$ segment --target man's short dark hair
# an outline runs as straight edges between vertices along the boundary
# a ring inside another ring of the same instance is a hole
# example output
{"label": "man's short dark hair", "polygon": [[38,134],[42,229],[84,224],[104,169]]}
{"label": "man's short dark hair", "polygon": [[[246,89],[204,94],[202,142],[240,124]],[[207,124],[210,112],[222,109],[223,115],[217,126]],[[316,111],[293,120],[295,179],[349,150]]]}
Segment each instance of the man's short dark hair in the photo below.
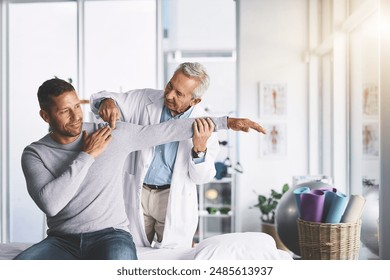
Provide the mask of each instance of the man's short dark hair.
{"label": "man's short dark hair", "polygon": [[69,83],[61,79],[57,78],[53,78],[44,82],[39,88],[37,94],[40,107],[43,110],[48,111],[52,104],[52,97],[56,97],[64,93],[64,92],[75,91],[74,87]]}

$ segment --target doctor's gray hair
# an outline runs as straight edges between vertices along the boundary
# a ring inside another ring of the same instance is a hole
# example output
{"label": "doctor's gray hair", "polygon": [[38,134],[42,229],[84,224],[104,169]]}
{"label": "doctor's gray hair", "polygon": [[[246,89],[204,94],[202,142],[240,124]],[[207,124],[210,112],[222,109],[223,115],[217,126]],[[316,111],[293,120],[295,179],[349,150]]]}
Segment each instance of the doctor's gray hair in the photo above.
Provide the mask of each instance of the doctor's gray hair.
{"label": "doctor's gray hair", "polygon": [[202,64],[195,62],[194,63],[188,62],[184,62],[179,65],[175,71],[175,73],[177,72],[181,72],[187,77],[195,79],[199,81],[199,84],[192,94],[193,99],[197,98],[201,98],[203,94],[207,91],[208,88],[210,83],[210,79],[205,68]]}

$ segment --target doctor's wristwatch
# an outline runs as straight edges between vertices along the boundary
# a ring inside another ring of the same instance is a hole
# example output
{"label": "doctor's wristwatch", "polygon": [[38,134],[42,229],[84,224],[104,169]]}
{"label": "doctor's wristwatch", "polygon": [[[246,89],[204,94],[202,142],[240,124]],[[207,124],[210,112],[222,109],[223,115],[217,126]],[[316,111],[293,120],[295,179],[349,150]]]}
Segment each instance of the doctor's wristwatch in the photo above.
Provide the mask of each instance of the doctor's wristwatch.
{"label": "doctor's wristwatch", "polygon": [[207,151],[207,147],[205,151],[203,151],[195,152],[193,148],[191,151],[192,153],[192,157],[195,158],[201,158],[205,157]]}

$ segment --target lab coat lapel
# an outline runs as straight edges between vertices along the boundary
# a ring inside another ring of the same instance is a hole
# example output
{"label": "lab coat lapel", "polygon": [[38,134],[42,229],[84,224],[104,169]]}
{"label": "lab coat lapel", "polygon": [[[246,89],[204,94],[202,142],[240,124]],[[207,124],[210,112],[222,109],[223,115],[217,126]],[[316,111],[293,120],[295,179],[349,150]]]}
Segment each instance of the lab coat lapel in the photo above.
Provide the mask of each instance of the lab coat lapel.
{"label": "lab coat lapel", "polygon": [[151,97],[150,100],[150,104],[147,105],[146,108],[149,119],[149,124],[153,123],[154,124],[160,123],[161,115],[164,102],[164,100],[163,96],[162,96],[155,98]]}

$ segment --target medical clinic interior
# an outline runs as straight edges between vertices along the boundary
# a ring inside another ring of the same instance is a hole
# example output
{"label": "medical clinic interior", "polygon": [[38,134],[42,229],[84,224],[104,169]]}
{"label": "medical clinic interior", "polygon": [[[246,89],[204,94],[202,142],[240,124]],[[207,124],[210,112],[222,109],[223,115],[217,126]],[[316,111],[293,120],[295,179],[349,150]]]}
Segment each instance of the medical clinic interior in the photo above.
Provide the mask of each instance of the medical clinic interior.
{"label": "medical clinic interior", "polygon": [[[363,260],[385,260],[390,258],[390,144],[390,0],[110,0],[1,0],[0,13],[0,141],[1,145],[0,194],[0,244],[36,243],[46,237],[46,217],[30,197],[21,166],[23,148],[47,134],[48,128],[38,113],[40,109],[36,93],[43,81],[56,77],[70,81],[82,101],[84,121],[94,121],[89,102],[91,94],[102,91],[121,92],[142,88],[163,89],[178,66],[184,62],[199,62],[206,68],[210,78],[210,85],[200,104],[210,116],[223,116],[252,119],[267,130],[266,135],[250,131],[246,133],[229,130],[218,131],[219,151],[215,162],[216,176],[208,183],[197,186],[199,223],[194,236],[194,246],[216,235],[251,232],[266,232],[273,236],[278,247],[286,251],[295,259],[302,257],[309,242],[318,247],[330,242],[307,240],[315,237],[314,229],[320,224],[338,231],[345,230],[334,242],[349,242],[354,249],[352,258]],[[340,218],[316,221],[303,219],[318,211],[310,208],[313,197],[322,198],[321,210]]]}

